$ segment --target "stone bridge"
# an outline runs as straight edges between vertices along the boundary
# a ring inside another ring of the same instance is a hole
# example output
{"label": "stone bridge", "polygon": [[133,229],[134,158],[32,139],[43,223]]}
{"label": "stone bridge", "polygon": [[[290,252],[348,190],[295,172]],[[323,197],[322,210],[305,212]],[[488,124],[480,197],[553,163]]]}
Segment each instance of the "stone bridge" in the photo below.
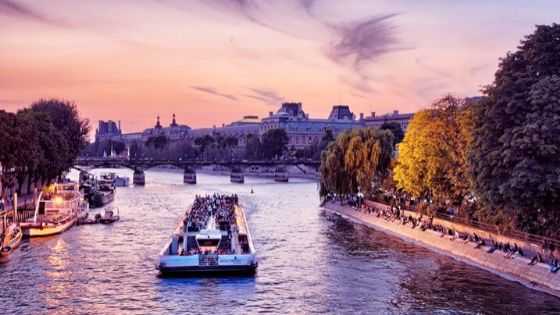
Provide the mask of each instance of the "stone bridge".
{"label": "stone bridge", "polygon": [[307,171],[303,168],[311,169],[315,172],[317,172],[321,162],[308,159],[268,160],[258,160],[254,161],[244,160],[194,160],[138,159],[98,158],[80,158],[76,160],[74,168],[80,171],[86,171],[97,168],[128,168],[134,170],[133,181],[135,185],[145,185],[145,176],[144,171],[151,168],[163,166],[172,166],[184,170],[184,183],[196,184],[196,169],[209,166],[212,166],[222,171],[236,172],[237,177],[242,176],[247,170],[252,171],[266,169],[274,169],[274,178],[280,181],[287,181],[288,177],[286,170],[287,167],[292,166],[298,168],[304,175]]}

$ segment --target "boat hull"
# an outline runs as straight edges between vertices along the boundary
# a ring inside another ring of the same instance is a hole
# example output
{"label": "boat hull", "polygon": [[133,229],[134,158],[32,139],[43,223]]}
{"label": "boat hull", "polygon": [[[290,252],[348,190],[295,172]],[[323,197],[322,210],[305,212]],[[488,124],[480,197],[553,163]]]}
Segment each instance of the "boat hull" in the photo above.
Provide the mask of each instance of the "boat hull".
{"label": "boat hull", "polygon": [[111,202],[114,200],[114,191],[110,191],[112,192],[96,192],[92,194],[89,201],[90,203],[90,207],[93,208],[97,208],[102,207]]}
{"label": "boat hull", "polygon": [[217,264],[213,265],[203,265],[199,264],[199,256],[197,255],[184,256],[168,255],[160,256],[159,264],[157,267],[162,275],[178,275],[183,274],[187,275],[192,274],[253,274],[256,272],[257,264],[255,255],[250,254],[248,255],[219,255]]}
{"label": "boat hull", "polygon": [[23,237],[23,233],[18,233],[18,235],[7,244],[4,244],[4,245],[0,251],[0,257],[6,257],[10,255],[13,251],[18,248],[22,241]]}
{"label": "boat hull", "polygon": [[26,237],[42,237],[54,235],[59,234],[65,231],[71,227],[77,222],[77,218],[72,218],[66,222],[58,225],[49,225],[45,226],[35,225],[31,224],[26,226],[22,224],[23,234]]}
{"label": "boat hull", "polygon": [[252,275],[256,273],[257,265],[251,266],[207,266],[203,267],[199,266],[166,267],[159,266],[160,274],[165,276],[166,275],[172,276],[173,275],[228,275]]}

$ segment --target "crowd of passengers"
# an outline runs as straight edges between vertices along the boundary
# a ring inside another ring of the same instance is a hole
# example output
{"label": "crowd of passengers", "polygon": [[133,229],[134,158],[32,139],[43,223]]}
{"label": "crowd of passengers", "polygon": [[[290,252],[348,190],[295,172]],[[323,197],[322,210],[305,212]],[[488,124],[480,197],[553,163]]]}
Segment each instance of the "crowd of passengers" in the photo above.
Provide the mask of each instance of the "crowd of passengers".
{"label": "crowd of passengers", "polygon": [[[229,227],[235,222],[235,213],[234,209],[238,201],[237,195],[226,195],[214,194],[212,195],[196,195],[190,211],[185,219],[184,223],[188,231],[195,232],[205,229],[211,216],[214,216],[217,227],[224,231],[227,231],[227,236],[222,238],[215,253],[220,254],[232,254],[231,241],[231,230]],[[210,254],[210,250],[201,251],[196,244],[194,236],[189,236],[188,243],[188,255],[201,254]]]}
{"label": "crowd of passengers", "polygon": [[[423,231],[430,230],[440,233],[441,237],[448,237],[451,239],[463,240],[465,243],[470,242],[476,243],[475,248],[487,247],[486,252],[491,254],[498,250],[505,253],[504,258],[513,258],[516,256],[528,257],[522,248],[515,243],[502,242],[492,239],[486,239],[482,238],[475,233],[465,233],[456,231],[439,224],[434,224],[434,217],[421,214],[417,217],[410,215],[406,215],[399,202],[393,203],[389,206],[376,205],[372,203],[366,203],[362,195],[342,196],[330,193],[325,197],[325,201],[339,201],[350,206],[354,209],[387,220],[385,221],[396,222],[405,225],[410,225],[411,228],[419,228]],[[549,264],[550,272],[555,273],[560,270],[560,260],[556,257],[560,257],[560,248],[556,248],[553,243],[544,241],[541,252],[534,253],[528,265],[535,265],[539,263]]]}
{"label": "crowd of passengers", "polygon": [[238,203],[238,198],[236,194],[230,195],[212,194],[214,195],[203,195],[205,196],[196,195],[194,202],[186,219],[185,226],[187,226],[188,231],[198,231],[206,227],[211,216],[214,216],[217,226],[225,230],[227,230],[232,223],[233,225],[235,218],[234,206]]}

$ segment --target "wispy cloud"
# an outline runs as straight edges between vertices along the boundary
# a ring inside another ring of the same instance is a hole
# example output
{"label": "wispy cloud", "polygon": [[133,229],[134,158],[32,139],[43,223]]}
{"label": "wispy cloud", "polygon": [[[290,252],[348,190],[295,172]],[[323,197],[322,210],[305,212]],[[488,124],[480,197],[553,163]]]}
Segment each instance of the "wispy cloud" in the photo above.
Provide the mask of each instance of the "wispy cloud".
{"label": "wispy cloud", "polygon": [[252,94],[248,94],[244,96],[255,99],[260,101],[268,105],[274,106],[278,106],[281,103],[285,101],[285,98],[280,96],[275,92],[271,90],[267,89],[253,88],[248,89],[252,92]]}
{"label": "wispy cloud", "polygon": [[[303,38],[316,41],[324,48],[322,52],[327,58],[336,64],[351,71],[356,77],[352,86],[362,92],[371,92],[370,88],[371,78],[368,73],[370,70],[369,65],[385,54],[405,49],[401,46],[398,39],[395,21],[396,13],[371,15],[367,18],[356,21],[344,22],[329,22],[315,10],[321,0],[287,0],[280,2],[270,2],[262,0],[197,0],[206,5],[227,12],[274,31],[289,35],[295,38]],[[282,19],[275,18],[276,11],[271,10],[271,6],[283,14]],[[314,36],[304,36],[310,32]]]}
{"label": "wispy cloud", "polygon": [[31,20],[42,23],[58,26],[68,26],[65,22],[54,20],[43,14],[25,5],[13,0],[0,0],[0,15],[14,16]]}
{"label": "wispy cloud", "polygon": [[327,56],[334,61],[341,64],[347,62],[360,74],[361,70],[366,64],[376,60],[380,56],[389,52],[402,49],[396,46],[398,42],[395,32],[395,28],[393,24],[390,20],[396,16],[396,14],[387,14],[389,15],[376,16],[357,22],[348,23],[344,25],[338,25],[331,27],[337,35],[336,40],[331,43],[326,52]]}
{"label": "wispy cloud", "polygon": [[230,94],[222,93],[211,87],[201,86],[191,86],[192,89],[212,95],[222,97],[228,99],[232,101],[238,101],[238,98]]}

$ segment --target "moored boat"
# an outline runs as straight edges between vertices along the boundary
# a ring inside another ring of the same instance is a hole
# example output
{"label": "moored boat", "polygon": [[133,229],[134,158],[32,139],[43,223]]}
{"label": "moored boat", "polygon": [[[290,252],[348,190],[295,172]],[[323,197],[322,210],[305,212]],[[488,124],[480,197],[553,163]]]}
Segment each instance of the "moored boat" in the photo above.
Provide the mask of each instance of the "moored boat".
{"label": "moored boat", "polygon": [[282,168],[277,168],[274,173],[274,180],[277,182],[288,182],[289,180],[288,174],[286,170]]}
{"label": "moored boat", "polygon": [[2,235],[0,237],[0,257],[4,257],[10,255],[20,244],[22,240],[23,236],[22,230],[16,222],[12,223],[8,225],[6,217],[4,219],[4,227]]}
{"label": "moored boat", "polygon": [[[119,208],[108,208],[110,209],[105,209],[99,220],[100,223],[105,224],[110,224],[116,222],[120,220],[119,212]],[[116,210],[116,215],[115,213]]]}
{"label": "moored boat", "polygon": [[117,187],[128,187],[130,184],[130,178],[126,176],[115,176],[114,181],[114,186]]}
{"label": "moored boat", "polygon": [[157,267],[162,275],[177,274],[237,273],[253,274],[257,267],[256,253],[250,234],[244,211],[238,204],[237,196],[214,195],[203,197],[197,197],[178,225],[171,238],[160,253],[159,260]]}
{"label": "moored boat", "polygon": [[230,176],[230,181],[233,183],[238,183],[243,184],[244,182],[244,174],[242,170],[240,169],[232,169]]}
{"label": "moored boat", "polygon": [[61,184],[56,184],[49,187],[40,193],[36,207],[34,217],[29,220],[20,223],[24,236],[29,237],[49,236],[61,233],[65,231],[74,225],[78,219],[78,217],[83,211],[87,211],[87,205],[83,200],[83,198],[76,183],[65,183]]}
{"label": "moored boat", "polygon": [[90,194],[88,199],[89,203],[92,208],[98,208],[103,206],[113,201],[115,193],[115,184],[114,186],[115,175],[114,173],[110,173],[101,175],[96,184],[96,188]]}

